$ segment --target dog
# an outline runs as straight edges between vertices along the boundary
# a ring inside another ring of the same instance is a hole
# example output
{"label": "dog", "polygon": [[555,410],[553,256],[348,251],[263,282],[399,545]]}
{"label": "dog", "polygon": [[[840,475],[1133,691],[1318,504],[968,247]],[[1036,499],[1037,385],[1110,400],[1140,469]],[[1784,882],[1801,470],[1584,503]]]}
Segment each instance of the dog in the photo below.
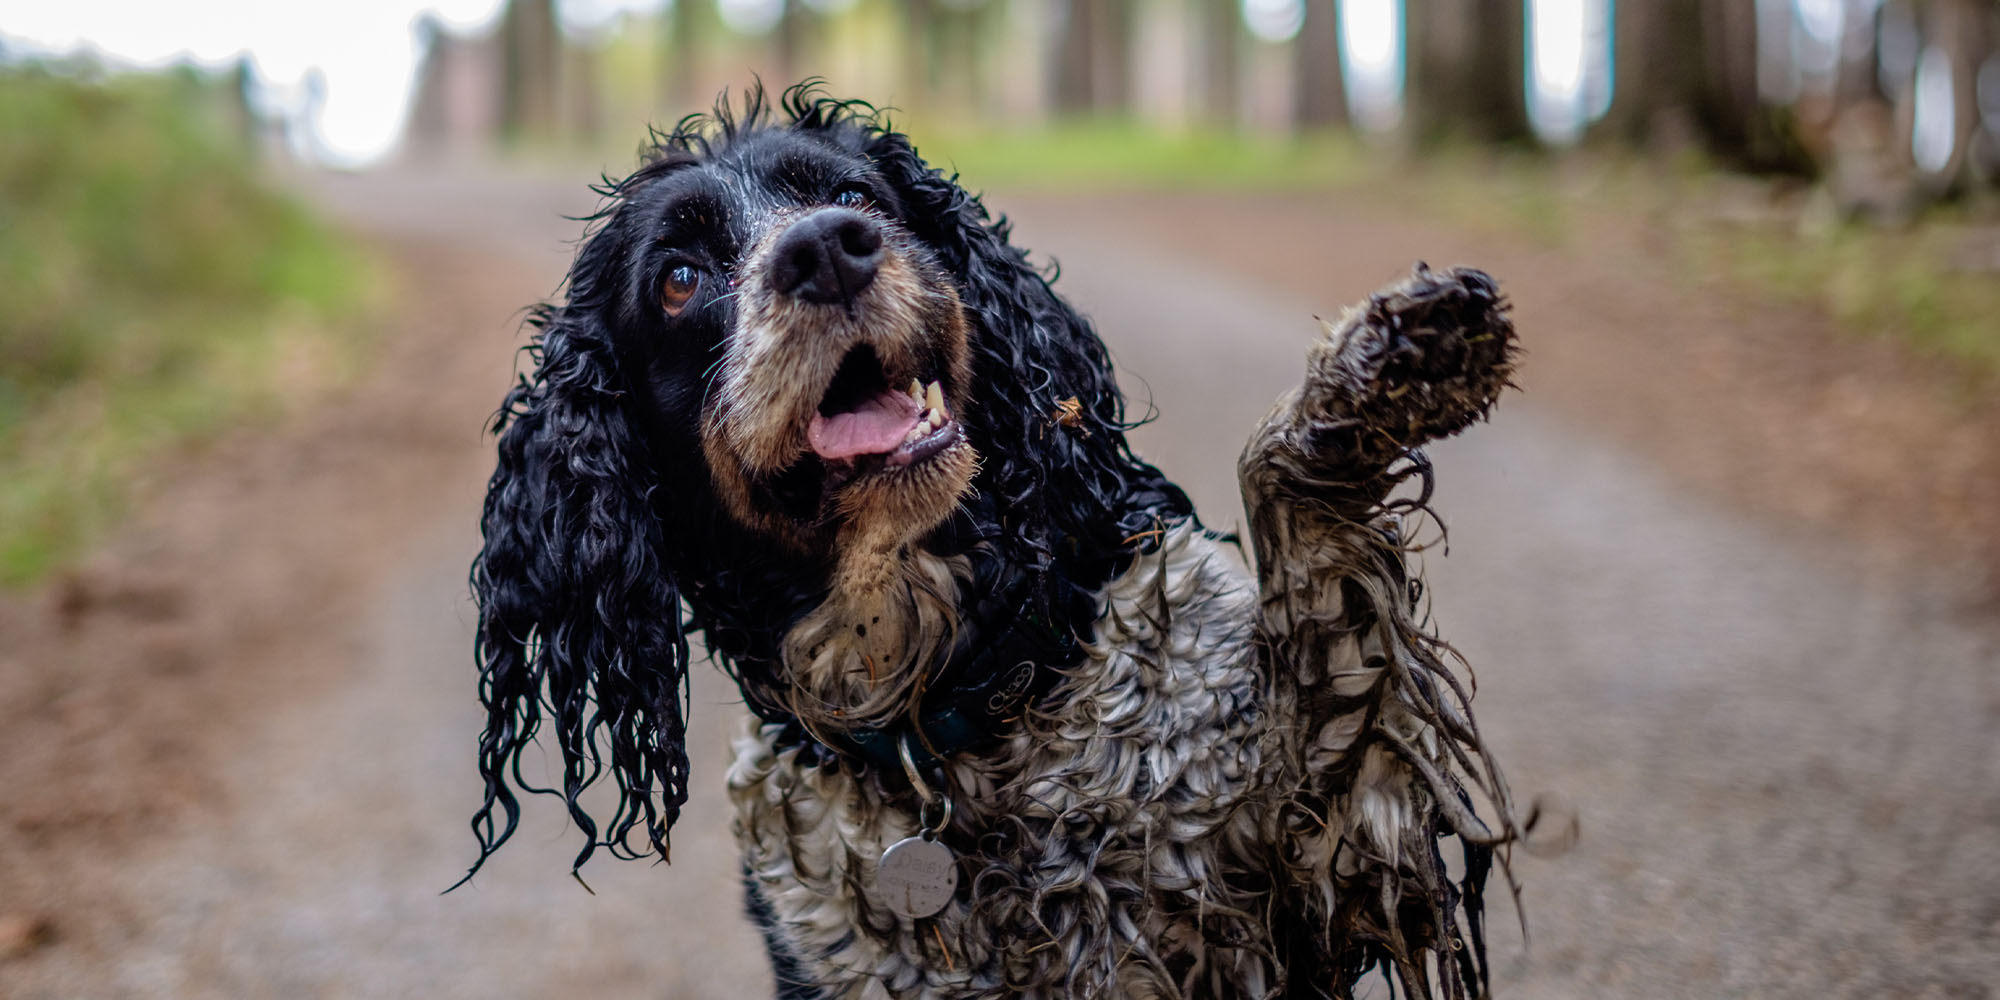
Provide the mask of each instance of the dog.
{"label": "dog", "polygon": [[[1185,493],[1127,447],[1125,411],[1103,343],[975,197],[925,162],[874,108],[801,85],[770,101],[761,91],[653,135],[642,167],[597,189],[604,199],[557,300],[532,311],[529,362],[493,422],[499,445],[474,566],[485,798],[473,821],[482,863],[517,829],[522,791],[559,795],[592,853],[666,858],[690,779],[684,722],[692,639],[733,676],[752,712],[728,775],[749,911],[769,946],[779,998],[1241,998],[1346,996],[1373,970],[1412,996],[1458,998],[1486,992],[1483,890],[1524,826],[1474,724],[1452,650],[1426,630],[1412,537],[1432,480],[1419,446],[1481,420],[1508,384],[1518,350],[1505,300],[1483,272],[1417,270],[1335,322],[1309,350],[1304,379],[1254,431],[1239,465],[1257,571],[1252,576],[1234,539],[1204,528]],[[538,787],[520,764],[540,736],[560,749],[560,787]],[[608,817],[587,809],[581,793],[607,776],[619,793]]]}

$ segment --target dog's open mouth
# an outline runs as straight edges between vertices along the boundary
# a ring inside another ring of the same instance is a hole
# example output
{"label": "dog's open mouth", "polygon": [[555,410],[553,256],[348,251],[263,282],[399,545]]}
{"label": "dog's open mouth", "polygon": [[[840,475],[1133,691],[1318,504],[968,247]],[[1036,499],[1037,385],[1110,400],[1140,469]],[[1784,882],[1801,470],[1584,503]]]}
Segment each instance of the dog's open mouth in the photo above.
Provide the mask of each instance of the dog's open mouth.
{"label": "dog's open mouth", "polygon": [[925,462],[960,440],[961,432],[946,403],[942,381],[912,378],[901,388],[892,385],[874,348],[863,344],[848,352],[807,426],[807,443],[827,468],[828,486],[835,488],[864,475],[889,474]]}
{"label": "dog's open mouth", "polygon": [[950,276],[930,262],[923,248],[891,225],[875,278],[847,304],[822,303],[781,290],[775,282],[769,248],[753,254],[741,279],[743,305],[702,420],[702,445],[731,512],[745,524],[773,531],[807,549],[835,545],[838,535],[868,534],[872,546],[916,537],[944,522],[971,486],[979,466],[969,421],[978,411],[973,394],[968,320]]}

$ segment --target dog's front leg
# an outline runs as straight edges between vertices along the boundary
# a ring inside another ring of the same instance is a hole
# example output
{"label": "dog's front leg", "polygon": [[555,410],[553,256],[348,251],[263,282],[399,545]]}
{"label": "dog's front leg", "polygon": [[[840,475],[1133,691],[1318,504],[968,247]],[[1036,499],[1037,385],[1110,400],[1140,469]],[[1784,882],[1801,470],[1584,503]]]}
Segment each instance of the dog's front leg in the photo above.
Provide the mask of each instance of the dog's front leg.
{"label": "dog's front leg", "polygon": [[1389,493],[1415,471],[1428,475],[1419,448],[1428,441],[1458,432],[1485,415],[1509,382],[1516,345],[1506,305],[1489,275],[1469,268],[1438,272],[1419,264],[1411,275],[1345,312],[1308,350],[1305,382],[1285,395],[1252,435],[1238,466],[1256,553],[1267,626],[1274,637],[1290,636],[1300,624],[1327,618],[1352,623],[1354,609],[1341,609],[1340,582],[1357,576],[1401,578],[1403,544],[1396,509],[1422,505],[1389,503]]}
{"label": "dog's front leg", "polygon": [[[1352,626],[1366,609],[1343,607],[1342,582],[1364,577],[1405,590],[1401,510],[1420,508],[1428,496],[1428,466],[1418,449],[1428,441],[1456,433],[1486,415],[1509,381],[1517,348],[1506,305],[1489,275],[1463,267],[1438,273],[1419,263],[1411,275],[1345,312],[1308,350],[1305,382],[1284,396],[1253,434],[1238,464],[1256,554],[1268,635],[1284,640],[1309,623]],[[1427,488],[1414,502],[1391,503],[1390,492],[1417,472]]]}
{"label": "dog's front leg", "polygon": [[[1429,470],[1419,446],[1463,429],[1485,415],[1508,383],[1516,348],[1506,306],[1490,276],[1467,268],[1438,272],[1419,265],[1411,275],[1349,311],[1309,348],[1305,382],[1282,398],[1252,437],[1238,465],[1261,582],[1260,632],[1277,722],[1277,757],[1288,765],[1269,830],[1294,921],[1327,929],[1290,973],[1339,996],[1368,965],[1389,964],[1413,996],[1480,994],[1485,974],[1476,915],[1492,846],[1510,839],[1515,828],[1505,786],[1473,727],[1466,691],[1448,666],[1452,651],[1421,627],[1405,519],[1428,500]],[[1464,841],[1464,878],[1449,878],[1438,838],[1453,833]],[[1418,496],[1391,499],[1394,488],[1414,476],[1422,481]],[[1492,808],[1477,816],[1469,792],[1480,792]]]}

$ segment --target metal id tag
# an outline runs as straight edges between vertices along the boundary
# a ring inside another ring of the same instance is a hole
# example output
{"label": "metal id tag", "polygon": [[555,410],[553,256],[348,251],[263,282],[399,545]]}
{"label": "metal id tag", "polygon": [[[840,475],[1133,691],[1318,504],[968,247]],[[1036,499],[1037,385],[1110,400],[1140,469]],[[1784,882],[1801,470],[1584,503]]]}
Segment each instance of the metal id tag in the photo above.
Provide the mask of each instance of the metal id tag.
{"label": "metal id tag", "polygon": [[954,854],[949,848],[925,836],[912,836],[891,845],[882,855],[876,879],[877,890],[890,910],[906,918],[923,918],[940,912],[953,897],[958,881],[958,873]]}

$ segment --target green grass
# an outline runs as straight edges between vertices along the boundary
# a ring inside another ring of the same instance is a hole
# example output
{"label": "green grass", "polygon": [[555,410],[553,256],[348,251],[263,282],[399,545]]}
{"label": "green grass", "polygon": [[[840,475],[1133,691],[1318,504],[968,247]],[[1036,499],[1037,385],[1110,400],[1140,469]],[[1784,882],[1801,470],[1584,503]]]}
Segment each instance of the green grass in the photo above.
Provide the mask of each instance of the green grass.
{"label": "green grass", "polygon": [[366,262],[299,205],[260,183],[222,83],[184,72],[93,81],[32,67],[0,69],[0,194],[0,439],[0,584],[30,583],[74,556],[121,512],[136,480],[228,422],[267,416],[341,378],[355,357],[345,338],[368,283]]}
{"label": "green grass", "polygon": [[[1694,256],[1712,255],[1744,285],[1823,309],[1849,330],[1862,335],[1896,337],[1919,355],[1939,360],[1968,376],[1966,388],[1978,392],[2000,382],[2000,275],[1963,269],[1955,264],[1966,231],[1961,224],[1969,209],[1937,210],[1925,224],[1909,230],[1885,231],[1860,223],[1842,223],[1814,233],[1765,228],[1729,237],[1710,233],[1688,245]],[[1988,230],[2000,229],[2000,223],[1987,222]]]}

